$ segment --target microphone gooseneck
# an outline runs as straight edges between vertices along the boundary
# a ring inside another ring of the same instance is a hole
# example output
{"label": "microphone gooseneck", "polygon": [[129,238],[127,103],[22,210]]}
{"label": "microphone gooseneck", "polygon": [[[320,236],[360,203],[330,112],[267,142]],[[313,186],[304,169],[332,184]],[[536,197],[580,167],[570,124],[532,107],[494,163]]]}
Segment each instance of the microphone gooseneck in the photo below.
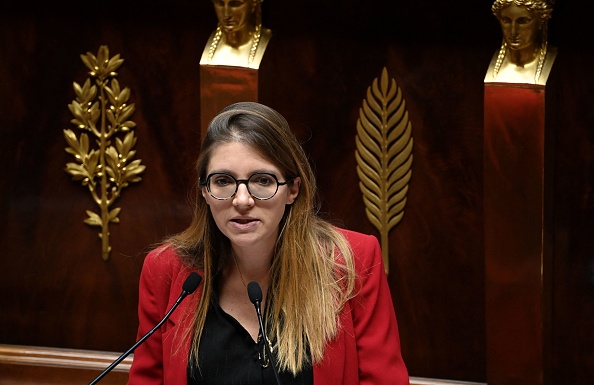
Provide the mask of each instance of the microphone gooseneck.
{"label": "microphone gooseneck", "polygon": [[187,295],[192,294],[197,288],[203,278],[198,273],[192,272],[185,280],[182,286],[182,292],[174,304],[167,313],[156,326],[135,343],[132,347],[120,356],[88,385],[93,385],[100,381],[102,378],[114,368],[130,354],[149,337],[170,317],[173,312]]}
{"label": "microphone gooseneck", "polygon": [[275,362],[270,350],[269,341],[263,324],[263,320],[260,307],[263,295],[260,285],[255,281],[251,281],[253,282],[248,283],[247,288],[248,294],[250,301],[254,304],[256,311],[259,323],[260,331],[262,335],[263,339],[263,343],[274,373],[277,385],[281,385],[278,373]]}

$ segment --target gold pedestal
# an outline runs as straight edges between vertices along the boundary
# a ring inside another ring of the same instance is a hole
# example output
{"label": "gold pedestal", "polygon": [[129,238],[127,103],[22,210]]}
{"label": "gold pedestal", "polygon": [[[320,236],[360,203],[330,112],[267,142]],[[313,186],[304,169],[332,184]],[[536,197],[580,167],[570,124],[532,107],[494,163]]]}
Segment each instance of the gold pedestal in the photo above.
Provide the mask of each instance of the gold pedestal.
{"label": "gold pedestal", "polygon": [[200,97],[201,119],[201,139],[203,139],[210,122],[224,107],[237,102],[247,101],[258,102],[258,70],[242,67],[200,65],[200,78],[201,84]]}
{"label": "gold pedestal", "polygon": [[550,206],[552,200],[551,173],[554,166],[549,147],[553,139],[548,130],[545,117],[545,87],[540,85],[485,83],[484,102],[484,202],[486,289],[487,378],[489,385],[545,384],[550,377],[551,267],[552,243],[549,236],[552,230],[549,218],[552,214]]}

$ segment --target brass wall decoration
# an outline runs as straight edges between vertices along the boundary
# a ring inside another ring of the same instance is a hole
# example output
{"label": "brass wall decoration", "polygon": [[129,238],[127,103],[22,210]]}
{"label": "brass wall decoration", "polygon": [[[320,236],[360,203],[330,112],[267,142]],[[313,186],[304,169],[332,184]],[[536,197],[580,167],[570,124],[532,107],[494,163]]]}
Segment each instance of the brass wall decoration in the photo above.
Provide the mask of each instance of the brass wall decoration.
{"label": "brass wall decoration", "polygon": [[[127,105],[130,95],[130,88],[121,89],[116,72],[123,62],[118,53],[110,59],[108,46],[100,46],[97,56],[89,52],[80,56],[83,62],[90,71],[89,76],[82,87],[74,81],[73,86],[76,97],[68,107],[74,117],[71,122],[84,132],[78,137],[70,128],[63,130],[68,146],[65,151],[73,155],[77,162],[67,163],[65,171],[72,175],[72,179],[80,182],[88,188],[93,200],[99,207],[99,213],[87,210],[88,217],[83,221],[89,225],[101,227],[100,238],[102,242],[102,259],[108,261],[111,249],[109,242],[109,223],[119,223],[120,207],[110,208],[126,186],[141,180],[140,174],[144,172],[145,168],[140,159],[132,160],[136,152],[133,148],[137,140],[133,131],[136,124],[128,118],[135,112],[134,103]],[[90,134],[94,139],[95,149],[91,148]]]}
{"label": "brass wall decoration", "polygon": [[367,98],[363,100],[363,105],[360,109],[357,124],[356,147],[357,172],[360,180],[359,186],[363,194],[367,218],[381,233],[381,245],[386,274],[389,274],[389,257],[388,237],[390,230],[402,220],[407,199],[408,185],[412,173],[413,147],[412,130],[402,93],[394,79],[389,79],[387,69],[383,68],[380,80],[376,78],[367,90]]}

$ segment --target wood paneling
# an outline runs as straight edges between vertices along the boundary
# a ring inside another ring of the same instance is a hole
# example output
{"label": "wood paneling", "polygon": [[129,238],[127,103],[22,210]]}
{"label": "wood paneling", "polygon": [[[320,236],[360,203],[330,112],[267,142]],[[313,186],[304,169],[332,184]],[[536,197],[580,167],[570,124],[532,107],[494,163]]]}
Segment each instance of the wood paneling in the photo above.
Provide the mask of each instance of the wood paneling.
{"label": "wood paneling", "polygon": [[[107,367],[118,358],[120,354],[109,352],[27,346],[0,345],[0,384],[7,385],[58,384],[62,385],[91,383]],[[101,384],[126,384],[128,377],[128,372],[133,358],[129,356],[104,377],[101,380]]]}

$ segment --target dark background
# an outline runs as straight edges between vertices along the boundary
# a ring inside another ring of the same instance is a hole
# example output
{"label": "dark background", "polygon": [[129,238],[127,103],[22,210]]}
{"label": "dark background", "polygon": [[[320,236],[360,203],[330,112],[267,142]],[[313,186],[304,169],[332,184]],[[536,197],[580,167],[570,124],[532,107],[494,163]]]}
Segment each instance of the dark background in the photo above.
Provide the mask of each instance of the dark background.
{"label": "dark background", "polygon": [[[70,1],[1,3],[0,8],[0,240],[0,343],[8,344],[123,351],[135,341],[137,322],[136,310],[139,272],[146,252],[165,236],[181,230],[189,224],[195,176],[192,169],[200,143],[200,55],[217,21],[210,2],[181,0],[148,2],[134,1],[85,3]],[[490,9],[491,1],[463,0],[455,3],[442,1],[264,1],[263,24],[274,32],[259,73],[260,101],[283,113],[304,145],[318,174],[322,215],[347,228],[380,236],[365,216],[354,156],[357,118],[368,88],[385,67],[404,93],[414,141],[414,164],[404,219],[390,234],[390,282],[399,322],[404,358],[412,376],[486,382],[485,285],[482,201],[483,189],[483,80],[493,54],[498,50],[502,34]],[[557,2],[551,21],[549,43],[560,48],[552,76],[556,127],[555,145],[554,253],[552,310],[553,384],[589,384],[594,375],[594,107],[594,62],[591,20],[578,2]],[[85,210],[96,210],[87,190],[63,171],[72,158],[65,150],[64,128],[74,129],[67,106],[75,97],[71,83],[84,83],[88,73],[79,56],[89,51],[96,55],[100,45],[108,45],[111,57],[119,53],[125,60],[117,78],[122,87],[131,87],[137,138],[137,156],[147,168],[141,182],[126,188],[114,207],[121,207],[120,223],[110,225],[112,253],[109,262],[102,261],[98,228],[84,224]]]}

